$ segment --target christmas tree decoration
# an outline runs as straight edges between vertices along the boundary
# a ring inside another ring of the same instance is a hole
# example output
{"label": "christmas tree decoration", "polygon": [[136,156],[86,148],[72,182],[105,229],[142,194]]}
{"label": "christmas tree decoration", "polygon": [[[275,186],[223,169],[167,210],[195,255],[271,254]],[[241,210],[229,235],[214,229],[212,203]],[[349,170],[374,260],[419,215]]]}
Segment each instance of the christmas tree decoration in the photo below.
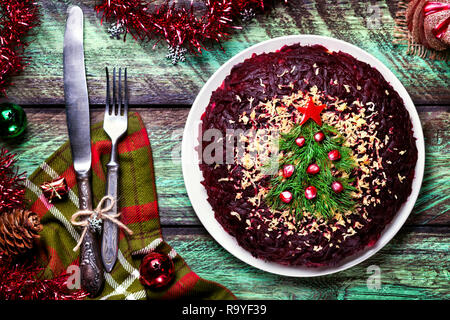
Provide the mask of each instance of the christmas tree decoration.
{"label": "christmas tree decoration", "polygon": [[45,279],[42,277],[44,269],[40,267],[36,261],[21,263],[13,262],[5,257],[0,257],[0,300],[82,300],[89,295],[81,290],[69,290],[67,284],[68,279],[70,275],[66,274],[62,274],[52,279]]}
{"label": "christmas tree decoration", "polygon": [[15,138],[21,135],[25,132],[27,125],[27,120],[26,115],[24,111],[21,107],[16,104],[10,103],[2,103],[0,106],[0,138]]}
{"label": "christmas tree decoration", "polygon": [[25,189],[22,183],[25,179],[25,173],[18,173],[18,169],[15,167],[16,161],[16,155],[8,152],[5,148],[1,148],[0,151],[0,213],[6,212],[10,212],[16,209],[23,209],[25,200],[24,197]]}
{"label": "christmas tree decoration", "polygon": [[307,168],[306,172],[309,174],[314,175],[320,172],[320,168],[317,164],[313,163],[315,164],[310,164]]}
{"label": "christmas tree decoration", "polygon": [[248,17],[257,12],[273,6],[273,1],[263,0],[225,0],[217,1],[203,0],[206,7],[205,13],[202,15],[195,11],[192,0],[190,8],[179,6],[174,2],[167,0],[157,6],[150,6],[142,0],[103,0],[94,8],[101,17],[101,21],[115,22],[120,23],[125,31],[124,42],[128,33],[135,39],[141,41],[148,41],[158,37],[164,39],[171,48],[183,47],[192,53],[201,54],[208,44],[215,43],[221,46],[222,42],[230,38],[232,30],[242,29],[232,23],[242,18],[242,13],[247,12]]}
{"label": "christmas tree decoration", "polygon": [[295,168],[292,164],[288,164],[283,166],[282,174],[284,178],[289,178],[294,173],[295,169]]}
{"label": "christmas tree decoration", "polygon": [[39,239],[39,233],[43,228],[37,215],[37,214],[27,210],[16,209],[11,212],[2,212],[0,215],[0,255],[10,257],[16,257],[22,255],[32,249],[36,239]]}
{"label": "christmas tree decoration", "polygon": [[56,200],[61,200],[67,197],[68,193],[68,188],[67,183],[65,178],[58,178],[49,182],[44,182],[40,187],[46,199],[51,203]]}
{"label": "christmas tree decoration", "polygon": [[25,50],[29,43],[25,39],[30,30],[39,25],[39,11],[37,2],[34,0],[0,0],[0,90],[0,94],[5,94],[6,88],[10,83],[11,77],[23,70],[29,58],[25,56]]}
{"label": "christmas tree decoration", "polygon": [[87,219],[88,223],[88,227],[94,234],[96,233],[100,234],[102,229],[102,225],[103,223],[102,219],[97,218],[96,216],[92,215]]}
{"label": "christmas tree decoration", "polygon": [[169,284],[172,280],[174,276],[174,266],[173,262],[169,256],[156,252],[151,252],[146,255],[143,259],[139,271],[140,271],[140,275],[139,279],[141,283],[148,287],[152,289],[158,289],[163,287]]}
{"label": "christmas tree decoration", "polygon": [[305,198],[309,200],[316,198],[317,194],[317,190],[314,186],[310,186],[305,189]]}
{"label": "christmas tree decoration", "polygon": [[244,10],[241,14],[241,18],[244,23],[248,23],[252,21],[255,18],[256,14],[253,9],[249,8],[251,9],[244,9]]}
{"label": "christmas tree decoration", "polygon": [[125,29],[124,29],[122,24],[120,23],[115,23],[108,28],[108,33],[110,34],[110,38],[120,40],[121,35],[125,33]]}
{"label": "christmas tree decoration", "polygon": [[338,150],[333,150],[328,153],[328,158],[332,161],[336,161],[340,159],[341,157],[341,156]]}
{"label": "christmas tree decoration", "polygon": [[295,143],[298,145],[296,146],[303,147],[305,145],[306,139],[302,136],[297,138],[296,137]]}
{"label": "christmas tree decoration", "polygon": [[170,46],[169,47],[169,52],[166,56],[167,59],[170,59],[173,65],[177,65],[179,61],[183,62],[186,60],[185,55],[187,51],[188,50],[179,46],[174,47]]}
{"label": "christmas tree decoration", "polygon": [[314,140],[317,142],[322,142],[325,138],[325,136],[323,132],[320,131],[318,132],[314,135]]}
{"label": "christmas tree decoration", "polygon": [[334,181],[331,186],[333,191],[336,193],[339,193],[343,191],[344,189],[343,185],[339,182],[338,181]]}
{"label": "christmas tree decoration", "polygon": [[293,197],[291,192],[288,191],[284,191],[280,193],[280,198],[282,202],[286,203],[290,203],[292,201]]}
{"label": "christmas tree decoration", "polygon": [[[283,169],[289,165],[291,175],[286,179],[285,174],[273,176],[265,199],[266,203],[275,210],[288,210],[298,218],[306,212],[315,216],[329,219],[339,212],[344,213],[353,209],[355,203],[351,193],[357,189],[352,185],[353,181],[351,174],[356,165],[352,157],[352,150],[344,145],[344,139],[335,128],[319,120],[315,112],[326,109],[324,105],[314,106],[311,98],[309,98],[305,108],[295,108],[301,112],[309,112],[307,121],[302,124],[305,115],[300,116],[298,122],[287,133],[283,133],[278,141],[279,149],[278,163]],[[303,138],[301,142],[302,147],[297,146],[299,137]],[[310,141],[315,141],[321,143],[306,143]]]}

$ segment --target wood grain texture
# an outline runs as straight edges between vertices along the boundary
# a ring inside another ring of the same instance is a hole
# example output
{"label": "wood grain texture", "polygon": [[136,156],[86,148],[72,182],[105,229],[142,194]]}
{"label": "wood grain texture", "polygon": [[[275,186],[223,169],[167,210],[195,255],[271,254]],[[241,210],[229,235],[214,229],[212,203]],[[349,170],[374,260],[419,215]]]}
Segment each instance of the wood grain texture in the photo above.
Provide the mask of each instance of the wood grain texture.
{"label": "wood grain texture", "polygon": [[[450,261],[449,254],[450,244],[448,240],[450,228],[445,227],[436,232],[436,228],[422,227],[410,228],[404,227],[394,238],[390,243],[368,260],[354,267],[336,274],[312,278],[293,278],[280,276],[268,273],[252,267],[234,257],[213,240],[203,229],[195,228],[184,229],[181,233],[179,228],[163,229],[163,235],[165,239],[186,261],[191,268],[203,278],[217,281],[231,290],[241,299],[340,299],[450,299],[449,285],[450,275],[448,268]],[[380,273],[381,287],[377,289],[367,283],[369,276],[374,275],[369,266],[379,267]]]}
{"label": "wood grain texture", "polygon": [[[138,111],[141,115],[148,131],[153,151],[158,199],[162,224],[166,226],[173,225],[196,225],[200,224],[192,208],[185,190],[181,167],[181,144],[184,126],[189,110],[185,108],[173,109],[151,108],[139,109],[135,108],[131,111]],[[440,107],[422,107],[418,108],[424,131],[426,147],[426,163],[425,176],[420,195],[415,207],[406,225],[450,225],[450,130],[450,109],[447,105]],[[50,109],[40,110],[36,108],[26,109],[29,122],[28,131],[21,141],[15,141],[15,144],[0,142],[19,155],[19,167],[30,174],[67,139],[67,133],[64,109]],[[92,123],[103,120],[103,110],[95,109],[92,113]]]}
{"label": "wood grain texture", "polygon": [[313,34],[329,36],[347,41],[366,50],[384,63],[400,80],[405,86],[415,102],[425,104],[450,104],[450,75],[448,63],[426,60],[405,54],[405,48],[392,45],[394,21],[398,0],[361,1],[353,0],[290,0],[287,5],[278,4],[270,13],[260,15],[249,25],[234,34],[230,41],[224,43],[225,53],[216,46],[201,56],[189,56],[186,62],[173,67],[165,57],[167,49],[163,41],[153,50],[153,42],[141,44],[135,41],[130,37],[126,42],[110,39],[106,32],[107,26],[102,26],[93,8],[95,0],[73,1],[63,0],[41,0],[42,24],[37,30],[28,51],[32,59],[30,64],[23,73],[13,79],[14,85],[7,91],[10,99],[20,104],[63,104],[62,64],[63,38],[67,8],[69,4],[79,4],[85,12],[85,61],[91,103],[98,104],[104,101],[105,66],[128,66],[133,92],[131,104],[191,104],[202,86],[213,73],[225,62],[239,52],[250,46],[274,37],[296,34]]}

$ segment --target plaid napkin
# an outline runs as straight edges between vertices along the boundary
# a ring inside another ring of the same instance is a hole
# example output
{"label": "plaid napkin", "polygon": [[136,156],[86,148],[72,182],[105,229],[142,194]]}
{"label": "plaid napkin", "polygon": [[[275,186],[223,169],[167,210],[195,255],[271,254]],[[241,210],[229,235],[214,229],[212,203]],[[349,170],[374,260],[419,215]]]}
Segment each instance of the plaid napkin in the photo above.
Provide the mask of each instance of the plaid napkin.
{"label": "plaid napkin", "polygon": [[[169,299],[182,298],[205,299],[235,299],[234,295],[226,288],[216,283],[202,279],[191,270],[184,261],[162,238],[158,210],[152,154],[147,132],[141,118],[136,112],[129,115],[127,136],[119,145],[120,173],[118,210],[122,212],[121,221],[134,232],[131,236],[120,230],[118,260],[111,274],[105,273],[105,287],[99,299]],[[49,277],[65,272],[70,265],[78,265],[79,253],[72,250],[79,239],[82,230],[70,224],[70,218],[78,209],[78,193],[75,174],[73,167],[69,142],[66,142],[35,171],[28,179],[26,196],[31,202],[31,210],[39,215],[44,226],[39,247],[39,258],[46,266],[45,275]],[[172,258],[175,265],[175,278],[165,289],[151,290],[143,286],[139,280],[139,268],[143,255],[153,250],[167,254]],[[105,193],[106,165],[110,158],[111,142],[102,129],[104,123],[98,123],[92,126],[92,179],[93,205],[94,209]],[[67,200],[49,203],[43,195],[39,186],[58,177],[64,177],[70,190]]]}

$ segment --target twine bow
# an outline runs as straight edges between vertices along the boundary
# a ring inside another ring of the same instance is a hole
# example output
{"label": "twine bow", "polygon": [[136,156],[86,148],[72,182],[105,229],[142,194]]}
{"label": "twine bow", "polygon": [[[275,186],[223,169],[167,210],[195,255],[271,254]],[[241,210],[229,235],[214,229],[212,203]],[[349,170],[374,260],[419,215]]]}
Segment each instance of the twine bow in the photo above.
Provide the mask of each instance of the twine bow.
{"label": "twine bow", "polygon": [[47,183],[42,186],[46,188],[47,188],[52,191],[49,197],[49,203],[52,203],[53,196],[55,196],[59,199],[61,200],[62,198],[55,186],[51,185],[50,183]]}
{"label": "twine bow", "polygon": [[[121,214],[121,212],[114,214],[105,214],[113,208],[115,203],[115,199],[111,196],[107,195],[100,200],[97,207],[93,210],[81,210],[73,214],[71,218],[71,223],[75,226],[83,227],[84,229],[77,244],[73,249],[73,251],[77,251],[81,245],[84,238],[89,227],[89,218],[95,218],[103,220],[107,219],[118,226],[123,229],[130,235],[134,233],[127,226],[118,220]],[[104,207],[105,200],[111,200],[108,206]],[[77,222],[78,217],[90,217]]]}

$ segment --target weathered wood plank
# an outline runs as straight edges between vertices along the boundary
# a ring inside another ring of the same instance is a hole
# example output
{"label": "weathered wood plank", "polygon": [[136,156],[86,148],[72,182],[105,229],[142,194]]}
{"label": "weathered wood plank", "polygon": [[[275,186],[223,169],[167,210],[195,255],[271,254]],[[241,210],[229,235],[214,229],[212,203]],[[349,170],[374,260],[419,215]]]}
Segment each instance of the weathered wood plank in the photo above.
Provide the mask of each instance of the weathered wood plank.
{"label": "weathered wood plank", "polygon": [[[385,248],[366,261],[348,270],[331,275],[313,278],[293,278],[280,276],[268,273],[252,267],[234,257],[213,240],[203,229],[197,228],[182,229],[178,228],[169,228],[163,229],[163,235],[165,239],[186,261],[191,268],[202,277],[211,280],[217,281],[231,290],[241,299],[350,299],[450,299],[449,281],[450,277],[448,266],[450,262],[449,255],[450,243],[448,239],[450,231],[449,227],[439,228],[417,227],[415,228],[403,228]],[[373,273],[368,266],[378,267],[380,271],[380,289],[368,285],[368,279]]]}
{"label": "weathered wood plank", "polygon": [[[176,109],[132,109],[140,113],[147,128],[152,146],[161,219],[163,225],[200,225],[187,196],[182,175],[180,153],[183,130],[189,110],[188,108]],[[446,107],[419,107],[419,115],[422,121],[426,142],[426,167],[425,176],[420,196],[407,224],[412,225],[448,225],[450,221],[449,209],[450,205],[450,141],[450,109]],[[19,165],[21,169],[30,173],[36,168],[67,139],[67,133],[64,109],[50,109],[26,108],[29,121],[28,131],[22,141],[17,141],[13,144],[0,141],[0,145],[5,145],[10,149],[19,154]],[[101,121],[104,111],[97,109],[92,112],[92,122]]]}
{"label": "weathered wood plank", "polygon": [[28,50],[33,60],[23,73],[13,79],[15,85],[8,90],[9,97],[20,104],[63,104],[62,57],[64,32],[67,6],[71,4],[79,4],[85,12],[85,58],[90,98],[92,103],[102,103],[104,99],[104,90],[105,80],[104,67],[108,65],[128,66],[130,75],[130,84],[133,88],[131,104],[191,104],[199,91],[210,75],[235,54],[252,45],[274,37],[295,34],[315,34],[335,37],[352,43],[366,50],[382,61],[401,80],[416,103],[431,104],[450,104],[449,73],[448,63],[424,60],[418,57],[405,55],[405,49],[392,45],[394,20],[398,0],[381,0],[374,2],[350,0],[341,1],[325,0],[290,0],[287,5],[278,4],[275,10],[260,16],[242,30],[235,33],[230,41],[224,43],[225,53],[216,47],[200,56],[188,56],[187,62],[173,66],[165,58],[167,47],[162,43],[152,50],[153,43],[140,44],[131,38],[125,42],[110,39],[106,32],[107,26],[100,26],[100,20],[93,9],[95,0],[79,0],[73,1],[41,0],[42,24],[36,31],[36,36]]}

